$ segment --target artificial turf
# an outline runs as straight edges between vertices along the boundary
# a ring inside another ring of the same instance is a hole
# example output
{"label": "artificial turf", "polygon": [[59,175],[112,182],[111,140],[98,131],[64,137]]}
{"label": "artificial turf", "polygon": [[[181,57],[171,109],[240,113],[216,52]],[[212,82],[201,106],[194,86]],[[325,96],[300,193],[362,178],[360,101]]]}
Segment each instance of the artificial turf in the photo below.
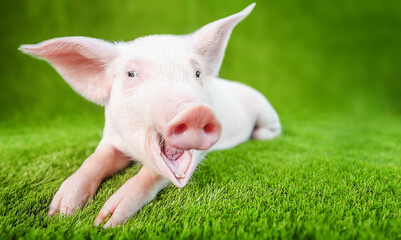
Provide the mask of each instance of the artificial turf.
{"label": "artificial turf", "polygon": [[156,198],[122,226],[107,230],[93,226],[93,221],[104,203],[121,185],[140,169],[135,163],[102,183],[93,201],[70,217],[47,218],[47,208],[60,184],[79,167],[83,160],[91,154],[100,140],[104,123],[102,109],[78,97],[47,64],[20,54],[16,50],[19,44],[34,43],[57,36],[82,35],[117,40],[127,40],[143,35],[158,33],[186,34],[206,23],[238,11],[251,2],[245,1],[159,1],[152,3],[129,1],[100,1],[95,5],[82,1],[30,1],[19,0],[1,2],[1,33],[0,128],[0,239],[64,239],[68,238],[103,239],[206,239],[259,238],[292,239],[296,238],[319,239],[401,239],[401,67],[401,44],[401,5],[395,1],[290,1],[258,1],[254,12],[236,28],[230,40],[220,76],[249,84],[265,94],[279,112],[284,132],[276,139],[264,142],[251,140],[232,149],[210,153],[197,169],[187,186],[181,189],[170,185],[158,194]]}
{"label": "artificial turf", "polygon": [[366,238],[401,237],[401,196],[400,182],[401,178],[401,149],[398,143],[401,138],[401,129],[397,128],[401,119],[396,117],[382,117],[368,121],[336,116],[326,116],[316,119],[302,119],[294,117],[283,118],[284,134],[271,142],[250,141],[233,149],[210,153],[199,167],[186,187],[180,190],[172,185],[163,190],[155,199],[121,227],[106,230],[92,226],[94,219],[104,203],[121,185],[138,171],[139,167],[135,164],[102,183],[93,201],[71,217],[56,217],[50,220],[46,215],[48,206],[55,192],[63,181],[79,167],[81,163],[94,149],[100,138],[101,124],[85,124],[71,120],[55,120],[46,127],[20,127],[11,132],[2,130],[0,140],[4,143],[0,149],[2,153],[0,172],[2,186],[0,190],[0,238],[35,238],[46,239],[75,237],[80,238],[178,238],[262,238]]}

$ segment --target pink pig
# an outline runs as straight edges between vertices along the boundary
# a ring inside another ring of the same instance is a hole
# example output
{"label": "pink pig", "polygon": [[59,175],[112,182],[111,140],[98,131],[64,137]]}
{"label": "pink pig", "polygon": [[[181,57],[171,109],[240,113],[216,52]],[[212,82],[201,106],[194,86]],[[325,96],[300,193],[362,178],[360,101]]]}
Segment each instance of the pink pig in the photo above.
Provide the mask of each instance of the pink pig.
{"label": "pink pig", "polygon": [[103,179],[126,167],[132,158],[143,165],[139,173],[127,181],[104,205],[95,221],[96,226],[104,222],[107,217],[111,215],[104,227],[115,226],[124,222],[146,204],[153,200],[157,193],[171,182],[178,187],[184,187],[197,166],[207,153],[213,150],[230,148],[251,138],[263,140],[274,138],[282,131],[277,113],[263,95],[255,90],[240,83],[219,79],[218,74],[229,37],[234,27],[251,12],[255,5],[254,3],[240,12],[208,24],[190,35],[179,36],[169,35],[157,35],[142,37],[129,42],[110,43],[102,40],[85,37],[67,37],[51,39],[35,45],[24,45],[19,48],[22,52],[47,60],[53,66],[74,90],[89,100],[105,107],[105,125],[102,139],[94,153],[89,157],[75,173],[65,180],[55,195],[49,207],[49,216],[58,213],[70,215],[78,208],[84,206],[87,200],[93,196]]}

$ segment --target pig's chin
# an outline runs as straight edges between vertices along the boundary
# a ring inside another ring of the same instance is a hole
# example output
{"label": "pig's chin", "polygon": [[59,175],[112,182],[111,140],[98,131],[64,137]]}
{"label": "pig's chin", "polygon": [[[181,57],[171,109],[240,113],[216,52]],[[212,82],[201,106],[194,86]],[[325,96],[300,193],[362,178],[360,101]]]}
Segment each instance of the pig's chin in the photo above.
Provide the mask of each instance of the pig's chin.
{"label": "pig's chin", "polygon": [[194,152],[193,150],[184,150],[176,148],[168,144],[165,140],[162,135],[159,135],[156,148],[154,152],[159,154],[154,154],[156,166],[162,175],[168,179],[175,185],[180,188],[186,185],[193,172],[195,167]]}

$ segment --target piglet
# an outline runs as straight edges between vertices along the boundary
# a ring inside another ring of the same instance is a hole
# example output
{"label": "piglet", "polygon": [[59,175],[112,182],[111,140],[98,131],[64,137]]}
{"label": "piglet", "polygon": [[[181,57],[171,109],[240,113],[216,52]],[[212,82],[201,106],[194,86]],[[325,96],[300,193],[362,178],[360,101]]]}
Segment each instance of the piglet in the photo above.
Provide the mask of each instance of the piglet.
{"label": "piglet", "polygon": [[78,208],[84,206],[88,199],[92,198],[103,179],[112,175],[129,164],[130,160],[139,161],[142,166],[141,170],[108,199],[95,220],[95,226],[102,224],[109,215],[112,215],[103,227],[115,226],[122,223],[154,198],[156,194],[171,182],[180,189],[187,184],[196,167],[208,152],[233,147],[251,138],[265,140],[273,138],[281,132],[281,127],[277,113],[261,93],[243,84],[218,78],[218,74],[229,37],[234,27],[251,12],[256,4],[252,4],[240,12],[208,24],[191,34],[182,36],[168,35],[155,35],[143,37],[127,42],[118,42],[112,43],[88,37],[69,37],[55,38],[33,45],[22,45],[19,49],[25,53],[48,61],[74,90],[89,100],[105,107],[105,125],[102,139],[93,154],[87,158],[79,169],[63,182],[50,204],[48,215],[52,216],[57,213],[70,215]]}

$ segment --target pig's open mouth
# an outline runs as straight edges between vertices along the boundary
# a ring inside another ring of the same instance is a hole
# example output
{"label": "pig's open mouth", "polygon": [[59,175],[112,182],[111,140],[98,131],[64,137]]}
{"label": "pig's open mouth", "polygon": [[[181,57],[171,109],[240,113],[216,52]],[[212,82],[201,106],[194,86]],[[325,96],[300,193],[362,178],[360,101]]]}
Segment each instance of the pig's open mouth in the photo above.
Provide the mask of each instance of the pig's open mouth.
{"label": "pig's open mouth", "polygon": [[187,172],[191,164],[192,158],[192,150],[188,151],[176,148],[168,144],[163,137],[160,134],[160,138],[159,142],[161,151],[160,155],[176,179],[183,179],[187,177]]}

